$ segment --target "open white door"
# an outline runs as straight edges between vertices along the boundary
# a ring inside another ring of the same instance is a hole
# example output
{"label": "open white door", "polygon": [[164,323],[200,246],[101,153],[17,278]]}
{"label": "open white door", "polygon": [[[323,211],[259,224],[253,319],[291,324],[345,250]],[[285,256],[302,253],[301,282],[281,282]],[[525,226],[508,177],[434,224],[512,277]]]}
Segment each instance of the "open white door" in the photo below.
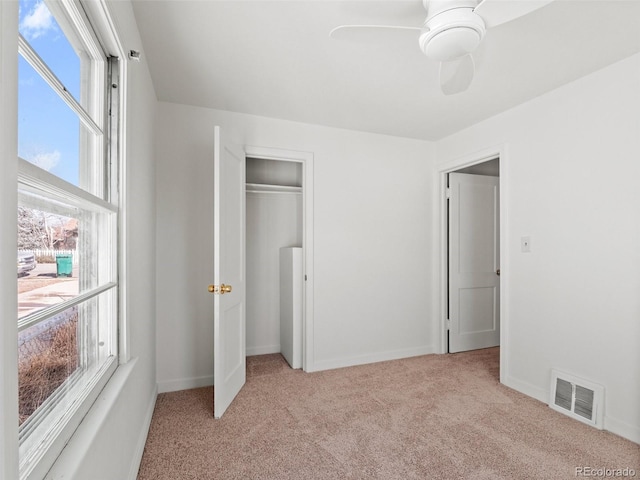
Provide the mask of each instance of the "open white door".
{"label": "open white door", "polygon": [[499,238],[499,178],[490,176],[449,173],[449,349],[451,353],[490,347],[499,345],[500,339]]}
{"label": "open white door", "polygon": [[242,148],[223,141],[219,127],[215,126],[214,138],[214,285],[209,286],[209,291],[214,293],[214,414],[216,419],[221,417],[245,383],[246,373],[245,318],[245,159]]}

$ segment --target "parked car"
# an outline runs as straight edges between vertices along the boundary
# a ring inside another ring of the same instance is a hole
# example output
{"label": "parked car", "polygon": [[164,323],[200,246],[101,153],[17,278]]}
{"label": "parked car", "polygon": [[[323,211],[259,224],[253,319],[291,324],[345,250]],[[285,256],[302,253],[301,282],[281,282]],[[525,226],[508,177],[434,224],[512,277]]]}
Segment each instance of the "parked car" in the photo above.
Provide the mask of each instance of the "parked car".
{"label": "parked car", "polygon": [[18,252],[17,259],[17,274],[22,275],[36,268],[37,262],[33,253],[25,252]]}

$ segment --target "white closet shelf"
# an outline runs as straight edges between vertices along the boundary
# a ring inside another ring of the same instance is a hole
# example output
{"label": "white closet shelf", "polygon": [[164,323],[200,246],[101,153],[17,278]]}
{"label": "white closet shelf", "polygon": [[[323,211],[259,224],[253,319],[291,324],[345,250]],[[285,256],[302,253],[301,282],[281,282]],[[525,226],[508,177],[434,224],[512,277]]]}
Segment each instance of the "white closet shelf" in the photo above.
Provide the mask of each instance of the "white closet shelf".
{"label": "white closet shelf", "polygon": [[302,187],[296,186],[289,186],[277,185],[265,184],[247,183],[246,186],[246,192],[269,193],[302,193]]}

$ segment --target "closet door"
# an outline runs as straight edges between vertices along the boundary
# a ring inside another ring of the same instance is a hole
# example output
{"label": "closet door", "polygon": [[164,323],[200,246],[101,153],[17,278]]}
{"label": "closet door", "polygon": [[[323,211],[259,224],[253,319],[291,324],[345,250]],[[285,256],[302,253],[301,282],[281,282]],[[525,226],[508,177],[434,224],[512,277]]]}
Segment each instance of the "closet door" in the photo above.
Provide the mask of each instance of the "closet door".
{"label": "closet door", "polygon": [[499,226],[499,177],[452,173],[449,176],[450,191],[449,210],[449,316],[450,320],[449,341],[449,353],[459,352],[490,347],[499,345],[500,337]]}
{"label": "closet door", "polygon": [[244,152],[237,146],[222,141],[220,128],[215,126],[214,137],[214,284],[209,286],[209,291],[214,294],[214,416],[220,418],[245,383],[246,374],[245,369],[245,314],[245,163]]}

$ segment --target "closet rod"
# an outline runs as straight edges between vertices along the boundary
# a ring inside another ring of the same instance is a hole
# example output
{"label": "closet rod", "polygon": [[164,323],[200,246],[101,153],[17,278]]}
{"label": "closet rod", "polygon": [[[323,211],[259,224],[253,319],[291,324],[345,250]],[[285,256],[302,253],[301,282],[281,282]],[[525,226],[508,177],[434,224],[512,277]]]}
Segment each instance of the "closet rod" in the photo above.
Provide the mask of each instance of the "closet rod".
{"label": "closet rod", "polygon": [[288,186],[274,185],[262,184],[246,183],[246,191],[250,193],[298,193],[296,194],[302,193],[302,187],[294,186]]}

